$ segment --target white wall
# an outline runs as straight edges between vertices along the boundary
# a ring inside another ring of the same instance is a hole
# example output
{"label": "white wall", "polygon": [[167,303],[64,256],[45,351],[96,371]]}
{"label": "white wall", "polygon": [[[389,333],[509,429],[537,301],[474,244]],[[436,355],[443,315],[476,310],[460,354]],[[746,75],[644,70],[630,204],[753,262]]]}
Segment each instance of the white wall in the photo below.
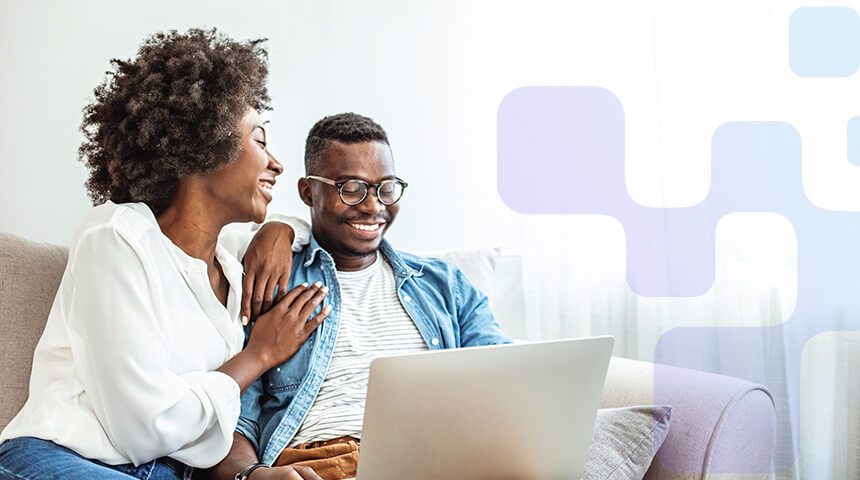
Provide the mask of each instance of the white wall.
{"label": "white wall", "polygon": [[350,110],[372,116],[388,130],[400,174],[411,184],[397,223],[390,235],[398,245],[416,250],[495,245],[515,246],[519,243],[509,226],[517,217],[503,205],[495,189],[495,109],[502,96],[520,83],[508,80],[499,83],[491,72],[481,72],[480,49],[497,56],[496,40],[478,35],[482,6],[463,7],[457,2],[433,2],[431,6],[406,6],[406,2],[237,2],[213,1],[55,2],[3,2],[0,12],[0,62],[4,71],[0,80],[0,153],[2,168],[0,180],[0,229],[38,240],[67,244],[77,223],[89,205],[83,186],[86,174],[75,153],[83,137],[78,130],[83,106],[91,99],[92,89],[102,80],[112,57],[131,58],[143,37],[159,29],[215,26],[236,38],[269,37],[270,87],[275,110],[268,115],[270,146],[287,168],[276,189],[275,210],[306,215],[306,209],[296,198],[295,183],[302,170],[303,141],[310,126],[324,115]]}

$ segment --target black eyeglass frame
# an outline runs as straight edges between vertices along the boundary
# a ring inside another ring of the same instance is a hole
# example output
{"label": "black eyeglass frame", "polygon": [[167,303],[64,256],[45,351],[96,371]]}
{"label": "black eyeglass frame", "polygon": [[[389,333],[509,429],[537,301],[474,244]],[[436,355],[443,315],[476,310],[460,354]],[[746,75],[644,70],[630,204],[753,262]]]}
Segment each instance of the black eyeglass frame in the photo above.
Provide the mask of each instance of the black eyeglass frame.
{"label": "black eyeglass frame", "polygon": [[[381,204],[388,206],[396,204],[402,197],[408,183],[397,177],[394,179],[388,179],[378,183],[369,183],[360,179],[352,179],[341,181],[337,181],[323,177],[310,175],[305,178],[322,182],[334,186],[338,189],[340,199],[345,205],[353,206],[361,204],[367,197],[370,187],[374,187],[377,199]],[[343,194],[343,186],[350,182],[357,182],[364,185],[364,193],[362,197],[359,201],[352,203],[345,200]],[[387,202],[382,199],[380,195],[380,186],[393,183],[399,184],[401,188],[399,196],[392,202]]]}

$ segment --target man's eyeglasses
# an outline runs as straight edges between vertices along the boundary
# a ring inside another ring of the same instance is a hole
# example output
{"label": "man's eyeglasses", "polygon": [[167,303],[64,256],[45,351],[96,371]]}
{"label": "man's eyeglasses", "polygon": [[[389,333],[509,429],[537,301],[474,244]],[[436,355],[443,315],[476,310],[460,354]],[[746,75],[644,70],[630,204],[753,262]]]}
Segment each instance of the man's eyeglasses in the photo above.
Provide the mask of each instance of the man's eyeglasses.
{"label": "man's eyeglasses", "polygon": [[334,186],[338,188],[340,197],[343,203],[352,206],[360,204],[365,200],[369,187],[375,187],[377,199],[384,205],[392,205],[399,201],[408,183],[398,178],[394,179],[384,180],[382,182],[373,184],[357,179],[353,179],[337,182],[327,178],[316,176],[307,176],[306,178],[319,181]]}

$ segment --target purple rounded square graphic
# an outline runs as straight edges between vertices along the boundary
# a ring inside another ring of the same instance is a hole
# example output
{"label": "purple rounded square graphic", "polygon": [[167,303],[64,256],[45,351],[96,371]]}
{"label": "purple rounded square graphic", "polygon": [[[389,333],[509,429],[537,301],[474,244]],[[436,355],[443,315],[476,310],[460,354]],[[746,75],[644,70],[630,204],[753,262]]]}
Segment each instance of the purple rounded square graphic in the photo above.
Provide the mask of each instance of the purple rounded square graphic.
{"label": "purple rounded square graphic", "polygon": [[621,104],[614,94],[602,87],[521,87],[510,92],[502,101],[498,110],[498,190],[504,202],[517,212],[534,214],[557,213],[592,213],[627,196],[624,180],[624,114]]}

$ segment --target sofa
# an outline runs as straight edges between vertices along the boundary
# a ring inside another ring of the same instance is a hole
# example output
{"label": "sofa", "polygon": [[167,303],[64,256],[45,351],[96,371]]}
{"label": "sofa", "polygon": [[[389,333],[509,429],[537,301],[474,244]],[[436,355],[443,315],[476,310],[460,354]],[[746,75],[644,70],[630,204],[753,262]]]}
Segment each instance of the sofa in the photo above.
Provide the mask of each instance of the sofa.
{"label": "sofa", "polygon": [[[639,405],[666,404],[672,406],[671,421],[665,439],[659,447],[644,476],[647,480],[695,480],[768,479],[775,439],[776,420],[772,397],[766,388],[741,379],[613,357],[611,361],[601,402],[602,409]],[[32,241],[0,231],[0,323],[3,333],[0,343],[0,364],[3,368],[0,384],[0,428],[4,428],[26,400],[33,351],[40,336],[65,267],[68,251],[65,247]],[[513,323],[519,313],[510,313],[522,307],[522,301],[503,291],[492,299],[491,304],[503,327],[515,335],[522,334]],[[505,289],[516,288],[516,268],[500,268],[494,284]]]}

